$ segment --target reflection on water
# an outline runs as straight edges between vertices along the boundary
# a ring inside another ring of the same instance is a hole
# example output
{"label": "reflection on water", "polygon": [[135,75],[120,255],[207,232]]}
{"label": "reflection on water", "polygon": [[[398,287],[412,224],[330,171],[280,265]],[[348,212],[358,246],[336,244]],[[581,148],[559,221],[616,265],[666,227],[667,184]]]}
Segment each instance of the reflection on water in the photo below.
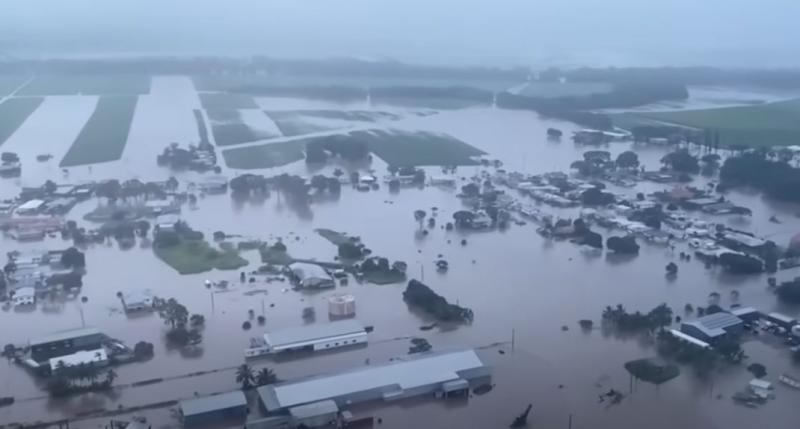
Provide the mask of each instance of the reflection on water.
{"label": "reflection on water", "polygon": [[[495,390],[470,399],[468,406],[443,408],[438,401],[416,400],[370,410],[383,418],[385,427],[504,427],[530,403],[534,403],[532,422],[539,427],[565,427],[571,413],[574,428],[658,427],[671,428],[745,427],[765,424],[777,428],[795,427],[800,415],[797,392],[779,388],[775,400],[756,410],[735,406],[729,398],[751,378],[741,366],[701,381],[688,371],[660,388],[640,382],[624,402],[611,408],[596,401],[599,394],[612,388],[629,393],[629,379],[622,363],[655,353],[649,340],[605,336],[599,329],[586,333],[578,328],[578,319],[593,319],[597,323],[603,306],[620,303],[632,310],[648,310],[664,301],[679,313],[686,303],[704,305],[710,292],[720,292],[723,306],[732,304],[730,290],[739,291],[738,302],[772,312],[777,306],[775,297],[766,289],[766,276],[730,276],[696,261],[678,261],[677,250],[644,244],[636,258],[588,257],[571,243],[546,240],[535,232],[535,225],[513,226],[506,231],[465,234],[440,228],[462,206],[453,191],[429,187],[390,193],[387,188],[363,193],[344,187],[339,200],[314,203],[303,216],[289,208],[276,193],[260,201],[236,201],[225,195],[202,197],[193,210],[185,206],[181,217],[208,237],[216,230],[274,241],[280,236],[293,256],[332,261],[337,249],[313,230],[324,227],[360,236],[376,254],[409,263],[408,270],[450,301],[474,310],[474,324],[447,331],[418,329],[429,321],[408,309],[402,298],[403,285],[351,284],[316,294],[298,294],[280,282],[239,283],[238,272],[214,272],[182,276],[154,257],[150,247],[138,245],[123,251],[113,242],[88,247],[83,293],[89,300],[83,310],[86,322],[131,345],[143,339],[156,345],[154,360],[117,367],[119,389],[111,396],[95,394],[62,400],[49,400],[31,376],[12,364],[0,365],[1,384],[19,399],[13,407],[0,408],[0,422],[47,420],[95,409],[137,405],[236,388],[233,369],[241,363],[250,337],[272,329],[301,325],[303,307],[315,307],[318,321],[325,322],[328,297],[336,293],[352,293],[358,301],[357,318],[374,329],[368,347],[296,360],[254,362],[255,367],[270,366],[284,379],[363,365],[367,358],[377,363],[406,354],[408,336],[426,337],[436,350],[501,344],[480,352],[495,369]],[[504,161],[506,169],[537,173],[566,169],[585,150],[569,141],[546,141],[546,128],[557,127],[569,134],[576,125],[541,119],[535,113],[476,108],[398,120],[393,127],[450,133]],[[171,141],[189,142],[198,137],[191,110],[196,100],[188,78],[156,78],[149,100],[140,101],[123,161],[69,171],[70,180],[137,177],[143,180],[164,179],[171,173],[155,166],[155,154]],[[163,298],[175,297],[192,312],[206,315],[202,349],[190,357],[164,346],[165,325],[155,314],[129,318],[123,313],[116,293],[150,288]],[[784,243],[800,228],[799,207],[766,201],[757,193],[733,192],[729,199],[754,211],[749,222],[730,217],[729,222]],[[0,312],[5,342],[26,343],[30,337],[82,325],[78,300],[64,303],[57,311]],[[53,163],[37,165],[32,159],[41,149],[22,150],[26,143],[49,148],[54,155],[65,151],[70,139],[65,136],[86,109],[73,110],[78,100],[61,105],[65,117],[50,149],[28,125],[10,141],[23,157],[24,173],[20,183],[37,185],[60,174]],[[771,377],[793,371],[786,351],[752,340],[743,346],[753,362],[765,363]],[[413,210],[438,206],[437,226],[427,237],[417,238]],[[20,244],[5,238],[1,243],[4,251],[66,247],[60,239]],[[664,149],[634,146],[647,169],[656,168]],[[266,327],[241,330],[249,310],[266,315]],[[82,215],[96,207],[96,200],[79,204],[67,217],[85,225]],[[36,121],[53,120],[60,106],[48,98],[45,111],[37,113]],[[227,290],[209,290],[203,285],[205,280],[231,282]],[[666,278],[663,268],[671,260],[680,266],[676,279]],[[2,195],[16,195],[19,182],[0,182]],[[447,273],[436,273],[434,263],[440,253],[450,264]],[[159,377],[170,378],[162,383],[130,388],[130,383]],[[251,271],[259,266],[257,251],[244,252]],[[274,170],[309,173],[302,162]],[[613,155],[633,147],[629,142],[609,146]],[[377,157],[370,166],[382,175],[387,168]],[[479,167],[462,167],[457,176],[470,177]],[[283,100],[258,99],[262,106],[273,108]],[[794,277],[796,270],[779,273],[778,280]],[[575,217],[578,209],[563,209],[558,213]],[[779,225],[767,221],[774,213],[784,221]],[[181,173],[178,180],[192,180],[194,173]],[[303,100],[293,100],[291,109],[302,108]],[[647,192],[663,186],[643,183]],[[187,376],[198,371],[213,371],[199,376]],[[230,178],[237,173],[223,169]]]}

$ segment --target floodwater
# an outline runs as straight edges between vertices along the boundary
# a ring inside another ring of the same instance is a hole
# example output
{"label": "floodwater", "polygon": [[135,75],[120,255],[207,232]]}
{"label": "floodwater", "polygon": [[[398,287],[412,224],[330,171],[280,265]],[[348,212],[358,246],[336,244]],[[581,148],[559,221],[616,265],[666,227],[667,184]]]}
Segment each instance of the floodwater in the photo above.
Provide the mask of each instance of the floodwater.
{"label": "floodwater", "polygon": [[[252,338],[266,330],[301,325],[303,307],[315,307],[317,322],[327,321],[326,298],[338,292],[356,295],[358,320],[375,328],[368,347],[324,354],[296,360],[255,361],[253,367],[270,366],[284,379],[362,366],[368,358],[374,364],[405,356],[410,336],[426,337],[436,350],[482,346],[481,354],[495,369],[495,390],[461,405],[422,400],[398,403],[372,410],[388,428],[423,427],[506,427],[530,402],[534,405],[531,423],[538,427],[566,427],[571,414],[574,428],[617,428],[621,427],[684,428],[745,427],[795,428],[800,415],[800,392],[776,385],[776,398],[757,410],[734,405],[729,395],[744,388],[750,377],[742,364],[700,381],[685,367],[681,376],[659,387],[639,382],[631,395],[617,407],[598,402],[598,394],[613,388],[628,393],[630,386],[623,362],[656,354],[648,340],[604,335],[603,331],[581,332],[578,319],[599,320],[603,307],[620,303],[629,309],[647,311],[665,301],[680,315],[685,304],[706,305],[709,293],[720,292],[723,306],[732,304],[731,291],[740,292],[738,303],[798,315],[798,308],[780,308],[774,295],[766,289],[766,276],[730,276],[697,261],[678,262],[678,252],[643,243],[640,255],[632,259],[584,256],[574,244],[547,240],[536,233],[533,223],[500,231],[468,233],[448,232],[440,228],[462,206],[453,191],[433,187],[404,189],[393,195],[385,188],[363,193],[345,187],[338,201],[317,201],[307,213],[297,213],[275,194],[261,201],[235,202],[228,194],[201,198],[194,209],[184,206],[182,218],[208,236],[215,230],[273,241],[280,236],[293,256],[332,261],[337,249],[314,232],[314,228],[328,228],[359,236],[375,254],[407,262],[410,277],[419,278],[449,300],[474,309],[475,323],[452,330],[419,331],[429,321],[402,301],[403,284],[381,286],[355,283],[319,293],[286,292],[283,282],[239,284],[237,272],[214,272],[182,276],[154,257],[146,239],[126,251],[114,243],[86,248],[87,270],[82,295],[89,299],[84,305],[77,299],[26,313],[1,311],[2,342],[25,343],[31,338],[58,330],[93,325],[131,345],[143,339],[156,345],[153,361],[118,366],[118,388],[113,395],[92,394],[65,400],[49,400],[30,374],[11,364],[0,364],[1,396],[14,395],[18,403],[0,410],[0,423],[42,421],[73,417],[80,411],[129,407],[235,389],[234,368],[243,362],[243,350]],[[10,141],[23,157],[23,178],[0,182],[1,195],[16,195],[19,184],[38,185],[48,178],[70,181],[107,178],[165,179],[171,173],[155,165],[155,155],[171,141],[187,143],[198,139],[191,109],[198,105],[190,80],[182,77],[154,78],[153,93],[139,100],[130,139],[120,162],[70,169],[66,180],[53,161],[38,166],[33,157],[45,148],[55,155],[69,146],[69,136],[53,136],[53,147],[37,140],[36,125],[50,122],[52,129],[71,131],[70,123],[92,109],[88,100],[64,100],[62,120],[54,97]],[[559,127],[569,136],[575,125],[539,118],[535,113],[475,108],[399,120],[392,127],[449,133],[504,161],[506,169],[534,173],[564,170],[588,148],[575,146],[571,141],[552,142],[545,139],[547,127]],[[206,319],[202,355],[185,356],[164,346],[165,324],[155,315],[125,317],[115,293],[150,288],[163,297],[173,297]],[[731,225],[750,229],[783,244],[800,229],[799,206],[767,202],[756,192],[734,192],[728,198],[753,210],[753,219],[728,218]],[[751,360],[765,364],[772,382],[781,373],[800,374],[784,348],[752,340],[743,345]],[[2,250],[59,249],[69,244],[58,239],[22,244],[4,238],[0,243]],[[432,211],[437,206],[437,227],[426,237],[419,237],[414,209]],[[665,148],[634,147],[648,169],[656,168]],[[266,327],[241,330],[249,309],[266,316]],[[81,216],[99,204],[92,199],[77,206],[67,217],[88,226]],[[205,279],[231,281],[228,291],[205,289]],[[664,277],[664,266],[671,260],[679,264],[679,274],[673,281]],[[314,174],[301,162],[264,173],[283,171]],[[451,264],[448,273],[436,273],[434,263],[440,254]],[[157,425],[177,425],[165,412],[151,415]],[[265,108],[281,108],[285,100],[261,98],[258,103]],[[129,388],[132,382],[164,377],[164,383]],[[257,252],[245,252],[251,271],[259,266]],[[632,147],[632,143],[611,144],[607,149],[615,154]],[[470,177],[482,168],[466,167],[458,169],[458,177]],[[382,175],[387,167],[376,157],[371,167]],[[778,280],[793,278],[798,270],[780,271]],[[96,422],[76,422],[70,427],[98,427]],[[644,184],[637,190],[655,190],[665,185]],[[304,100],[291,100],[291,110],[304,107]],[[184,172],[178,180],[193,180],[197,175]],[[774,214],[784,222],[776,225],[767,219]],[[27,144],[39,146],[26,152],[21,149]],[[191,377],[185,376],[199,371],[210,373]],[[230,178],[237,172],[223,168]],[[576,210],[558,211],[573,216]]]}

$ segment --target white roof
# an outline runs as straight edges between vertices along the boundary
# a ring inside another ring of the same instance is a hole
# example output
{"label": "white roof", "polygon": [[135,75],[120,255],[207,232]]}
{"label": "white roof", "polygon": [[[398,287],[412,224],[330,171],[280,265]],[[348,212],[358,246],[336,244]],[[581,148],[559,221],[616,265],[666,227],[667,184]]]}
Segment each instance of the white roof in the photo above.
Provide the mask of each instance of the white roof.
{"label": "white roof", "polygon": [[314,342],[331,338],[357,334],[366,334],[365,329],[357,320],[343,320],[328,323],[314,324],[289,328],[270,332],[263,336],[267,344],[274,348]]}
{"label": "white roof", "polygon": [[28,287],[24,287],[17,289],[14,293],[14,297],[17,298],[31,297],[35,296],[35,288],[31,286],[26,286]]}
{"label": "white roof", "polygon": [[670,329],[670,333],[677,338],[678,338],[705,349],[710,348],[709,344],[705,342],[683,333],[679,331],[674,329]]}
{"label": "white roof", "polygon": [[330,279],[330,276],[325,269],[318,265],[307,263],[297,262],[290,265],[289,266],[290,269],[294,274],[296,276],[302,280],[314,278],[325,279]]}
{"label": "white roof", "polygon": [[469,350],[426,356],[381,366],[367,366],[353,371],[260,387],[258,391],[263,403],[270,411],[359,393],[379,389],[385,394],[397,393],[434,384],[438,384],[460,379],[459,372],[484,368],[485,366],[474,350]]}
{"label": "white roof", "polygon": [[59,366],[59,362],[63,362],[66,367],[75,366],[86,363],[103,363],[107,361],[106,351],[101,348],[95,350],[85,351],[81,351],[68,355],[52,358],[49,361],[51,370],[55,370]]}
{"label": "white roof", "polygon": [[320,401],[291,408],[289,411],[291,415],[297,419],[303,419],[315,417],[322,415],[338,413],[339,409],[335,402],[331,400]]}
{"label": "white roof", "polygon": [[247,401],[244,393],[240,390],[230,392],[185,400],[180,402],[180,406],[183,416],[200,415],[210,412],[224,410],[239,407],[247,407]]}
{"label": "white roof", "polygon": [[38,199],[34,199],[26,202],[20,205],[17,209],[20,210],[33,210],[37,209],[42,206],[45,202],[46,201]]}
{"label": "white roof", "polygon": [[770,382],[763,380],[757,379],[753,379],[749,382],[749,386],[753,388],[759,389],[763,389],[768,390],[772,388],[772,384]]}

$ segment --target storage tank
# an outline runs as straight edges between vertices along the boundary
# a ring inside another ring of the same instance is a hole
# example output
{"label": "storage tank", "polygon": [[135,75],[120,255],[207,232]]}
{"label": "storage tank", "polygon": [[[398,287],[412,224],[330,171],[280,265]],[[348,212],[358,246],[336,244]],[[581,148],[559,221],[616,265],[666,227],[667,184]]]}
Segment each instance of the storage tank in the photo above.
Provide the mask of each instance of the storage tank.
{"label": "storage tank", "polygon": [[329,305],[329,315],[333,318],[343,318],[355,316],[356,304],[354,295],[347,294],[345,295],[337,295],[333,296],[328,299]]}

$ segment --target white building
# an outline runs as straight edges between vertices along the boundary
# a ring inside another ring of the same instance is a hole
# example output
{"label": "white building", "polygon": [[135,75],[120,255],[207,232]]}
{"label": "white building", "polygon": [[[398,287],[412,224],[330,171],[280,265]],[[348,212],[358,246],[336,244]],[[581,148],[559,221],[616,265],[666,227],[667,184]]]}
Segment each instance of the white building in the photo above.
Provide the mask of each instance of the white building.
{"label": "white building", "polygon": [[274,331],[264,335],[265,348],[268,353],[277,353],[285,351],[311,350],[315,351],[367,343],[368,339],[366,330],[360,323],[354,320],[343,320],[324,324],[315,324]]}
{"label": "white building", "polygon": [[147,291],[134,291],[123,295],[122,300],[123,307],[126,313],[134,312],[147,311],[153,310],[154,298],[153,294]]}
{"label": "white building", "polygon": [[85,351],[81,351],[68,355],[51,358],[49,361],[50,369],[54,373],[62,366],[66,369],[84,364],[92,364],[96,366],[104,366],[108,364],[108,358],[105,350],[101,348],[100,349]]}
{"label": "white building", "polygon": [[35,288],[31,286],[29,287],[23,287],[16,290],[14,294],[13,301],[13,305],[16,307],[20,306],[33,305],[35,304]]}
{"label": "white building", "polygon": [[22,204],[15,209],[17,214],[27,215],[36,214],[42,209],[45,204],[44,200],[37,199],[33,199],[26,202]]}

